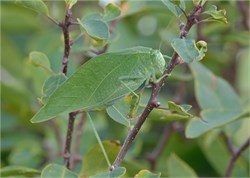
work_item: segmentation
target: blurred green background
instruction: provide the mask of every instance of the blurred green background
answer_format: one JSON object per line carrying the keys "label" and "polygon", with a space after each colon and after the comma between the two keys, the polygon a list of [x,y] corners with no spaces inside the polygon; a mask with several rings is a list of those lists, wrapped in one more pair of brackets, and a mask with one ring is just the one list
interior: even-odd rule
{"label": "blurred green background", "polygon": [[[56,72],[60,71],[63,52],[63,36],[60,28],[54,24],[47,18],[29,9],[16,5],[14,1],[1,1],[1,167],[12,165],[20,165],[37,169],[41,169],[50,162],[63,163],[62,155],[63,145],[66,134],[67,118],[58,118],[52,121],[39,124],[31,124],[30,120],[40,107],[38,100],[42,95],[42,87],[49,74],[42,69],[33,66],[28,60],[30,51],[40,51],[47,55],[51,63],[51,68]],[[244,104],[249,103],[249,73],[250,69],[249,60],[249,27],[244,26],[242,22],[244,16],[236,1],[209,1],[205,6],[209,7],[212,3],[227,11],[228,24],[216,23],[205,23],[191,29],[189,38],[202,39],[208,43],[208,51],[202,63],[217,75],[227,80],[241,97]],[[166,54],[171,55],[173,51],[170,45],[171,40],[179,36],[178,21],[174,15],[159,1],[130,1],[123,6],[124,13],[115,28],[112,41],[109,46],[108,51],[114,51],[128,47],[141,45],[159,49]],[[186,139],[183,132],[185,123],[181,121],[179,131],[172,134],[165,147],[156,167],[156,171],[161,171],[162,175],[166,175],[166,160],[171,153],[175,153],[195,170],[199,176],[211,176],[216,177],[224,174],[229,158],[229,153],[222,138],[213,138],[216,130],[197,139]],[[156,119],[149,119],[145,124],[128,153],[124,164],[129,167],[131,176],[142,168],[150,169],[150,165],[146,158],[148,153],[154,149],[159,141],[165,127],[170,121],[161,122]],[[195,99],[192,78],[187,66],[182,64],[176,68],[167,84],[163,89],[159,97],[163,104],[169,100],[173,100],[182,103],[193,105],[192,113],[198,115],[199,109]],[[102,140],[124,140],[127,132],[126,128],[110,119],[104,111],[95,114],[95,123]],[[69,75],[73,73],[81,63],[90,58],[89,49],[90,43],[88,39],[80,38],[72,48],[72,52],[70,56]],[[74,19],[95,12],[103,12],[101,5],[96,1],[80,1],[72,8]],[[80,142],[79,155],[83,156],[96,142],[93,132],[87,122],[85,121]],[[63,21],[65,10],[65,3],[61,1],[46,1],[51,16],[59,21]],[[231,137],[233,143],[238,146],[243,143],[237,138],[249,138],[249,118],[234,123],[242,131]],[[249,176],[249,149],[237,163],[233,174],[239,176]],[[79,26],[75,26],[71,28],[71,38],[75,39],[80,32]],[[177,89],[183,87],[185,91],[181,96],[176,95]],[[192,1],[186,2],[187,12],[192,10]],[[78,173],[82,166],[80,162],[72,169]],[[210,147],[206,145],[210,138],[214,143]],[[75,126],[79,126],[79,118]],[[250,6],[248,1],[246,5]]]}

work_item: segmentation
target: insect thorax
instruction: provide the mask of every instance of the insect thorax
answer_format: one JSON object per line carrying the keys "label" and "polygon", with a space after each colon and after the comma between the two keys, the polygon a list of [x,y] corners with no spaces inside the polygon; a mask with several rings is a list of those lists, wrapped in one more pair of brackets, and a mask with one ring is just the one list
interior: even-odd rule
{"label": "insect thorax", "polygon": [[155,75],[157,73],[161,73],[161,75],[164,71],[165,65],[165,61],[163,56],[159,50],[152,49],[151,54],[151,59],[152,65],[154,69],[153,70],[155,71]]}

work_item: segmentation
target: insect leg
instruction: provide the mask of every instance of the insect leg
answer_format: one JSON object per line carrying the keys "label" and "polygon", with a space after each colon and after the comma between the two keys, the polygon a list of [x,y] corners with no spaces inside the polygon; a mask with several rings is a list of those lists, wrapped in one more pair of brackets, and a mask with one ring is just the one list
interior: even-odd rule
{"label": "insect leg", "polygon": [[153,79],[154,80],[150,81],[156,84],[159,83],[162,79],[168,76],[171,76],[171,74],[165,74],[163,75],[157,79],[155,78],[157,77],[153,77]]}
{"label": "insect leg", "polygon": [[131,77],[124,77],[120,79],[121,83],[132,93],[128,96],[130,98],[130,102],[129,100],[130,105],[129,110],[127,116],[129,118],[134,118],[134,116],[137,112],[139,105],[141,97],[141,94],[140,93],[138,94],[129,87],[125,81],[122,80],[140,80],[139,83],[142,83],[142,81],[144,78],[139,76],[133,77],[129,76]]}
{"label": "insect leg", "polygon": [[125,76],[120,78],[120,82],[132,93],[138,98],[140,97],[126,84],[127,83],[123,81],[128,80],[132,80],[130,81],[135,80],[140,80],[140,83],[143,83],[141,82],[144,78],[140,76],[135,76],[133,77],[129,76]]}

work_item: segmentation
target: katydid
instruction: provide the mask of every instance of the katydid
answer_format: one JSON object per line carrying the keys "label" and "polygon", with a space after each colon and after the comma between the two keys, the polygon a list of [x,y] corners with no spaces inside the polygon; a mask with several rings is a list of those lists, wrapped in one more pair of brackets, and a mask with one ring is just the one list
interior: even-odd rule
{"label": "katydid", "polygon": [[150,81],[155,82],[160,78],[156,77],[163,74],[165,66],[165,61],[163,56],[160,51],[145,47],[133,47],[135,48],[130,48],[117,52],[106,53],[93,58],[84,64],[50,96],[47,102],[36,114],[31,120],[32,123],[41,122],[51,119],[61,114],[72,112],[77,110],[88,111],[100,110],[114,104],[118,100],[131,93],[132,93],[142,85],[147,85]]}

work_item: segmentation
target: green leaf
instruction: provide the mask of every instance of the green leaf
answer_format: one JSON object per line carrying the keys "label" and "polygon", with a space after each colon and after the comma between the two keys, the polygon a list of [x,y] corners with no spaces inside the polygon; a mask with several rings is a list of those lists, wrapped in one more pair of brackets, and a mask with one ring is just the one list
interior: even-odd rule
{"label": "green leaf", "polygon": [[23,176],[30,177],[39,176],[41,172],[37,170],[30,168],[22,166],[8,166],[6,167],[2,167],[0,171],[0,175],[3,177],[7,177],[12,176],[14,177],[19,176]]}
{"label": "green leaf", "polygon": [[[123,102],[119,102],[115,104],[114,105],[109,107],[106,109],[107,113],[110,117],[111,118],[115,121],[127,127],[130,127],[131,125],[129,118],[127,118],[128,108],[128,104]],[[124,101],[123,99],[122,101]]]}
{"label": "green leaf", "polygon": [[43,88],[43,95],[41,99],[41,101],[44,105],[45,104],[48,98],[66,79],[66,76],[63,74],[57,74],[59,75],[52,76],[45,81]]}
{"label": "green leaf", "polygon": [[[241,53],[237,55],[237,60],[236,79],[237,87],[241,96],[242,100],[243,98],[244,103],[248,103],[248,105],[250,105],[250,100],[249,93],[250,89],[249,80],[249,75],[245,75],[250,71],[250,68],[249,61],[245,59],[250,59],[250,55],[249,50],[248,48],[245,48],[239,52]],[[244,37],[247,39],[250,37]],[[250,109],[250,106],[247,107],[249,107]]]}
{"label": "green leaf", "polygon": [[1,86],[5,85],[16,90],[17,91],[21,92],[22,93],[27,93],[27,89],[22,82],[13,76],[8,72],[11,70],[6,70],[2,65],[1,68]]}
{"label": "green leaf", "polygon": [[167,161],[167,168],[169,177],[190,177],[194,178],[198,177],[194,170],[186,163],[182,160],[176,155],[175,154],[171,154]]}
{"label": "green leaf", "polygon": [[192,106],[190,105],[178,105],[175,103],[171,101],[168,101],[168,108],[169,110],[179,114],[185,116],[193,117],[194,116],[187,112],[187,111],[191,109]]}
{"label": "green leaf", "polygon": [[163,3],[167,6],[170,11],[178,17],[180,17],[183,13],[180,8],[183,8],[181,9],[185,10],[185,1],[181,0],[162,0]]}
{"label": "green leaf", "polygon": [[[95,16],[91,15],[83,18],[81,20],[77,19],[79,23],[81,26],[90,37],[97,41],[99,41],[105,43],[109,40],[109,35],[110,37],[109,30],[107,23],[100,18],[100,16]],[[95,18],[96,17],[98,18]]]}
{"label": "green leaf", "polygon": [[36,67],[41,67],[43,68],[51,73],[53,73],[50,67],[50,62],[47,56],[43,53],[35,51],[31,52],[30,52],[29,56],[29,60],[32,65]]}
{"label": "green leaf", "polygon": [[34,66],[31,62],[31,60],[27,59],[29,60],[25,60],[23,66],[23,70],[25,79],[31,81],[30,85],[33,93],[35,93],[36,96],[41,96],[42,92],[42,88],[45,81],[50,77],[52,73],[49,71],[50,69],[46,70],[48,69],[43,67],[38,67]]}
{"label": "green leaf", "polygon": [[69,8],[71,9],[73,5],[75,5],[77,2],[77,0],[65,0],[66,3]]}
{"label": "green leaf", "polygon": [[191,114],[187,112],[193,107],[190,105],[178,105],[175,103],[171,101],[168,101],[168,109],[159,109],[155,108],[150,114],[151,115],[149,116],[153,118],[150,120],[162,121],[166,121],[181,120],[185,120],[190,119],[195,117]]}
{"label": "green leaf", "polygon": [[[86,177],[101,173],[103,173],[103,171],[105,171],[109,170],[109,166],[108,166],[102,151],[99,144],[95,144],[84,156],[83,161],[83,166],[81,170],[80,174],[82,177]],[[110,161],[113,162],[115,159],[120,150],[121,146],[120,144],[114,141],[104,141],[102,142],[105,150]],[[124,169],[122,168],[123,169],[119,169],[119,171],[115,172],[115,175],[123,174]],[[98,163],[97,165],[97,161],[98,159]]]}
{"label": "green leaf", "polygon": [[209,11],[204,11],[203,14],[207,14],[211,16],[211,17],[204,20],[205,21],[215,21],[227,24],[228,23],[226,17],[225,18],[226,12],[226,10],[224,9],[218,10],[216,6],[214,5],[213,5],[207,10]]}
{"label": "green leaf", "polygon": [[42,171],[41,178],[48,178],[52,177],[57,178],[78,178],[78,175],[64,167],[65,166],[54,164],[50,164],[46,166]]}
{"label": "green leaf", "polygon": [[38,13],[40,13],[44,15],[49,16],[49,13],[47,5],[41,0],[34,0],[30,1],[26,0],[16,0],[16,3],[21,5],[27,8],[37,12]]}
{"label": "green leaf", "polygon": [[171,3],[177,5],[179,7],[181,3],[180,0],[169,0]]}
{"label": "green leaf", "polygon": [[38,113],[32,118],[31,122],[40,122],[45,121],[61,114],[62,114],[78,110],[91,111],[103,109],[113,105],[113,104],[137,89],[147,80],[159,73],[159,74],[163,72],[165,65],[165,61],[162,55],[159,51],[144,47],[137,47],[133,48],[125,49],[119,52],[106,53],[93,58],[83,65],[51,95],[48,101]]}
{"label": "green leaf", "polygon": [[192,0],[194,5],[198,5],[200,2],[200,0]]}
{"label": "green leaf", "polygon": [[160,178],[161,173],[156,174],[151,172],[147,170],[141,170],[137,175],[136,173],[135,178]]}
{"label": "green leaf", "polygon": [[15,145],[14,149],[12,149],[9,159],[10,164],[15,165],[21,165],[29,167],[36,167],[41,164],[41,163],[43,159],[43,151],[39,142],[40,141],[34,140],[25,140]]}
{"label": "green leaf", "polygon": [[190,116],[180,114],[172,112],[173,111],[162,109],[155,109],[150,113],[149,118],[150,116],[150,120],[157,122],[162,122],[177,121],[175,120],[180,121],[186,121],[191,118],[190,117]]}
{"label": "green leaf", "polygon": [[[143,108],[141,107],[139,107],[140,97],[140,93],[137,93],[137,96],[135,96],[132,92],[131,94],[125,97],[119,102],[118,102],[111,106],[106,109],[107,112],[110,117],[115,121],[127,127],[131,128],[134,123],[141,112]],[[139,98],[137,98],[138,95]],[[139,108],[141,109],[138,109]]]}
{"label": "green leaf", "polygon": [[171,44],[174,49],[177,53],[182,59],[184,62],[189,63],[195,62],[201,60],[205,55],[206,50],[207,52],[207,43],[204,41],[198,41],[196,44],[194,40],[188,39],[184,39],[176,38],[176,40],[175,38]]}
{"label": "green leaf", "polygon": [[[228,42],[229,43],[240,43],[238,44],[244,46],[248,47],[249,45],[249,41],[250,31],[234,31],[236,32],[231,32],[228,34],[224,36],[223,35],[223,40]],[[245,58],[249,58],[247,56],[248,53],[249,55],[248,50],[248,48],[246,48],[244,49],[248,52],[247,53]],[[246,66],[248,66],[247,64]]]}
{"label": "green leaf", "polygon": [[114,3],[109,3],[109,4],[105,6],[103,19],[105,20],[103,21],[109,22],[107,21],[111,21],[115,19],[121,14],[121,10],[120,10],[119,6],[118,6]]}
{"label": "green leaf", "polygon": [[202,110],[201,115],[203,119],[207,122],[205,123],[199,120],[191,120],[187,126],[186,131],[186,136],[191,138],[197,137],[206,132],[214,128],[222,126],[235,120],[241,118],[244,114],[243,107],[238,96],[227,82],[221,78],[217,77],[210,71],[201,64],[199,63],[195,63],[190,66],[195,79],[195,92],[198,103]]}
{"label": "green leaf", "polygon": [[120,178],[125,175],[126,171],[126,168],[122,167],[119,167],[114,170],[110,172],[111,171],[108,171],[101,173],[98,174],[90,177],[91,178]]}

